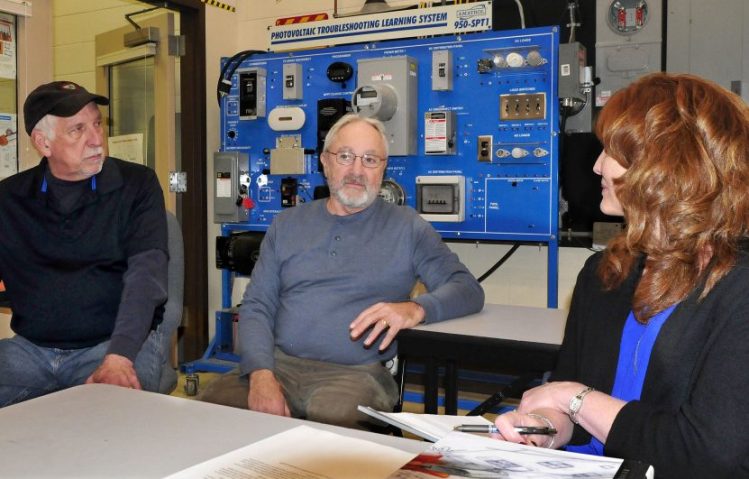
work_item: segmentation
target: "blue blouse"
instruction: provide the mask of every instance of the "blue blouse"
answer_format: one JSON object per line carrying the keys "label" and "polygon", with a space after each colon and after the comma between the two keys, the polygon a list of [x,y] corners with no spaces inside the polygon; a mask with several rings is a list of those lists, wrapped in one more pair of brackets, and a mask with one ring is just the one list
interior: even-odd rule
{"label": "blue blouse", "polygon": [[[635,318],[633,312],[629,313],[623,330],[616,374],[613,389],[611,395],[624,401],[639,400],[653,346],[662,326],[671,314],[676,305],[672,305],[649,320],[647,324],[639,323]],[[599,441],[594,436],[588,444],[580,445],[570,445],[566,447],[567,451],[603,456],[603,444]]]}

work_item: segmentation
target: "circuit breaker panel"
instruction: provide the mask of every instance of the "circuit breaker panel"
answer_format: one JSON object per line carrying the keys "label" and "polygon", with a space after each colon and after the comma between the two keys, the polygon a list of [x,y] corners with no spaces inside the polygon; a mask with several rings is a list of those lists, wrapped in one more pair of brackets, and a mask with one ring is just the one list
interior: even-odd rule
{"label": "circuit breaker panel", "polygon": [[[232,230],[265,231],[279,211],[327,195],[319,160],[324,136],[337,118],[349,112],[382,120],[387,130],[390,155],[380,196],[386,201],[413,207],[446,238],[457,239],[555,242],[558,226],[558,167],[557,146],[558,112],[557,82],[558,68],[558,32],[556,27],[538,28],[360,44],[279,54],[258,54],[243,62],[233,76],[231,89],[221,105],[221,170],[234,170],[236,191],[226,198],[226,175],[216,174],[224,182],[221,223],[232,223]],[[224,164],[228,153],[240,163],[233,169]],[[236,215],[225,209],[236,206]]]}

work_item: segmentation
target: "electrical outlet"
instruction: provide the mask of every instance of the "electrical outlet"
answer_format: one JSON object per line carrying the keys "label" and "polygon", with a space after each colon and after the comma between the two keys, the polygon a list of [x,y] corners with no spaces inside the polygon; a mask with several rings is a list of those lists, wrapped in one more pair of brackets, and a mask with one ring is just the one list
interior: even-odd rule
{"label": "electrical outlet", "polygon": [[492,135],[482,135],[478,136],[477,145],[477,160],[480,162],[492,162],[492,153],[493,145],[492,147],[493,140]]}
{"label": "electrical outlet", "polygon": [[511,120],[542,119],[546,119],[546,98],[545,93],[536,93],[532,94],[514,94],[500,95],[500,120],[506,121]]}

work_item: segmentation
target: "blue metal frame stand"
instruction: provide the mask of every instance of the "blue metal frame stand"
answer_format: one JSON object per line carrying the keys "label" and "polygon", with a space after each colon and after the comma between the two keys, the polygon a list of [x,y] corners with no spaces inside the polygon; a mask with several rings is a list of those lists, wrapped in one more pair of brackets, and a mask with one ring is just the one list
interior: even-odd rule
{"label": "blue metal frame stand", "polygon": [[211,372],[224,373],[229,371],[237,366],[241,357],[234,353],[233,341],[234,321],[236,311],[229,309],[225,309],[217,312],[215,316],[216,332],[208,347],[203,355],[200,359],[182,364],[180,369],[184,372]]}

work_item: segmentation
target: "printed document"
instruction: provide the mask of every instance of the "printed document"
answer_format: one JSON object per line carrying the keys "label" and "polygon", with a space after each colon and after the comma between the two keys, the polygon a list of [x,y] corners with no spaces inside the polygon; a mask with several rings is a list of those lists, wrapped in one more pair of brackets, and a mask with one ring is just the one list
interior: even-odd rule
{"label": "printed document", "polygon": [[416,454],[364,440],[349,437],[303,425],[299,426],[173,474],[166,479],[374,479],[384,479],[412,459]]}
{"label": "printed document", "polygon": [[[479,478],[539,479],[572,478],[612,479],[616,477],[622,463],[622,459],[594,456],[521,445],[460,432],[452,432],[443,438],[391,476],[389,479]],[[653,477],[653,471],[651,467],[647,474],[648,479]]]}

